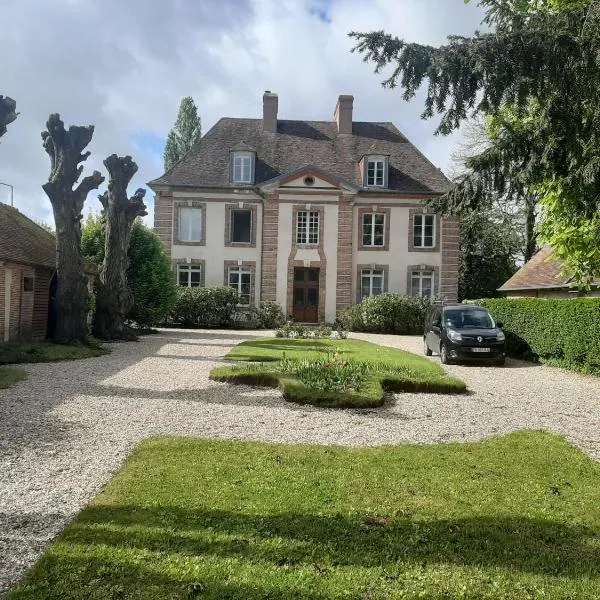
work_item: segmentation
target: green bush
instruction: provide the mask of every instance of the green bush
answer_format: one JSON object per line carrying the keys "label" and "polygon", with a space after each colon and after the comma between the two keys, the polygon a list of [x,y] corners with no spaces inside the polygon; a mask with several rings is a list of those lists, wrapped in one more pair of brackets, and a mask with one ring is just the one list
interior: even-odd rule
{"label": "green bush", "polygon": [[277,329],[275,336],[281,338],[308,339],[323,339],[330,338],[333,332],[332,328],[328,326],[310,327],[292,323],[286,323]]}
{"label": "green bush", "polygon": [[177,292],[177,298],[171,316],[173,322],[187,327],[228,327],[232,325],[239,295],[230,287],[220,286],[218,287],[178,287]]}
{"label": "green bush", "polygon": [[361,303],[342,312],[338,318],[343,328],[353,331],[407,335],[423,334],[425,318],[428,309],[434,301],[430,298],[406,296],[393,293],[388,293],[363,300]]}
{"label": "green bush", "polygon": [[262,301],[256,310],[257,316],[260,323],[260,327],[267,329],[275,329],[281,326],[285,323],[285,316],[281,306],[277,302],[271,301]]}
{"label": "green bush", "polygon": [[[128,251],[129,266],[127,273],[128,284],[133,296],[133,304],[127,317],[141,327],[149,327],[163,323],[173,307],[176,297],[175,279],[169,259],[165,252],[164,246],[158,236],[138,218],[133,225]],[[82,252],[87,259],[99,265],[103,262],[105,249],[105,223],[104,216],[90,213],[82,228]]]}
{"label": "green bush", "polygon": [[489,299],[477,300],[476,303],[489,309],[495,319],[503,323],[507,339],[507,351],[509,355],[519,358],[538,360],[586,372],[600,374],[600,299],[580,299]]}

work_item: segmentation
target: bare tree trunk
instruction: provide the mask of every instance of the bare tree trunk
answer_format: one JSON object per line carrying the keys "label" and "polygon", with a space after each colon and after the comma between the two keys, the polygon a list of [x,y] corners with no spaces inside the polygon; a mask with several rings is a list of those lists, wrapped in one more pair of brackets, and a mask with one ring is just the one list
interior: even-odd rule
{"label": "bare tree trunk", "polygon": [[6,133],[7,129],[7,125],[13,122],[17,117],[19,113],[16,112],[16,102],[11,98],[0,95],[0,138]]}
{"label": "bare tree trunk", "polygon": [[87,280],[83,271],[83,261],[81,249],[81,224],[83,204],[89,192],[98,187],[105,179],[98,171],[94,171],[93,175],[85,177],[77,187],[73,189],[83,170],[83,165],[78,164],[89,158],[90,152],[81,153],[93,138],[94,126],[71,126],[67,132],[58,114],[51,114],[47,123],[47,131],[42,132],[43,145],[51,160],[51,171],[48,182],[42,186],[49,198],[53,208],[56,228],[57,248],[57,293],[56,297],[57,315],[54,342],[61,343],[87,343]]}
{"label": "bare tree trunk", "polygon": [[145,190],[139,188],[129,200],[127,196],[127,186],[138,168],[129,155],[121,158],[114,154],[103,161],[109,173],[108,191],[99,197],[104,209],[106,221],[105,256],[100,278],[96,300],[96,310],[93,329],[94,335],[101,339],[133,339],[135,335],[126,324],[126,319],[133,302],[127,279],[128,259],[128,250],[133,223],[136,217],[146,215],[146,207],[143,201]]}
{"label": "bare tree trunk", "polygon": [[536,220],[536,207],[538,198],[535,194],[526,193],[524,198],[525,202],[525,246],[524,257],[526,263],[528,261],[532,258],[536,251],[537,245],[537,234],[535,230]]}

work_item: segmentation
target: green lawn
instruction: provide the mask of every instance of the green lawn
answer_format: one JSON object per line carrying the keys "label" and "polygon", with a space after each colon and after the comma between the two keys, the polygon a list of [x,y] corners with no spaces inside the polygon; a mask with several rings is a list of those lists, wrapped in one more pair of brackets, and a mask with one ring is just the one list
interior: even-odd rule
{"label": "green lawn", "polygon": [[26,378],[27,373],[21,369],[10,368],[6,367],[0,367],[0,389],[5,389],[11,387]]}
{"label": "green lawn", "polygon": [[403,446],[356,450],[337,447],[271,445],[259,443],[157,437],[141,443],[103,492],[60,535],[9,599],[241,599],[409,599],[466,600],[587,599],[600,598],[600,466],[557,436],[540,432],[520,432],[478,443],[425,446]]}
{"label": "green lawn", "polygon": [[[284,396],[289,400],[331,407],[367,407],[380,406],[384,401],[384,391],[408,392],[461,393],[467,390],[464,382],[447,374],[440,366],[425,358],[408,352],[354,339],[338,340],[323,339],[319,340],[269,338],[243,342],[232,349],[226,357],[227,360],[262,364],[248,364],[241,366],[215,367],[210,374],[211,379],[229,382],[280,387]],[[336,352],[346,359],[368,363],[373,368],[364,389],[359,392],[322,392],[311,389],[297,379],[277,371],[277,362],[285,357],[292,359],[320,357]]]}
{"label": "green lawn", "polygon": [[100,356],[110,352],[93,342],[88,345],[69,345],[55,344],[50,342],[42,341],[40,342],[4,342],[0,343],[0,365],[5,364],[49,362],[87,358]]}

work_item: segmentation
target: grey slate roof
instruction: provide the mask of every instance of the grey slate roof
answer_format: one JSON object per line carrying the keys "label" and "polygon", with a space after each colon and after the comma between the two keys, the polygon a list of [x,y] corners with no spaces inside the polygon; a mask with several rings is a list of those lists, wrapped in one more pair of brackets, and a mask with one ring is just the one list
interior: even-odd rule
{"label": "grey slate roof", "polygon": [[262,183],[310,164],[316,165],[325,171],[362,187],[359,162],[364,155],[375,154],[389,155],[389,191],[411,193],[445,193],[451,185],[447,178],[407,140],[391,122],[353,122],[353,135],[338,135],[336,122],[285,120],[278,120],[277,134],[264,132],[261,119],[222,118],[213,127],[187,155],[162,176],[152,181],[150,185],[225,187],[244,187],[230,182],[230,152],[240,147],[249,147],[256,151],[255,184]]}

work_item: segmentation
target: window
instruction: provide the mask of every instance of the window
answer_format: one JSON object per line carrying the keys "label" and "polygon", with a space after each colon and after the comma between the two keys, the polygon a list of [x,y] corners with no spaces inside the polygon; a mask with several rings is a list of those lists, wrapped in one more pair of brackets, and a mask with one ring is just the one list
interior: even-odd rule
{"label": "window", "polygon": [[385,168],[386,162],[383,157],[372,157],[367,160],[367,173],[366,182],[367,186],[374,186],[383,187],[385,184]]}
{"label": "window", "polygon": [[201,286],[201,281],[202,267],[198,265],[177,265],[177,281],[179,286],[188,287],[197,287]]}
{"label": "window", "polygon": [[419,214],[413,216],[413,246],[419,248],[433,248],[435,245],[435,215],[427,215]]}
{"label": "window", "polygon": [[251,290],[251,269],[248,267],[229,267],[228,282],[230,287],[237,291],[239,298],[239,305],[244,306],[250,306]]}
{"label": "window", "polygon": [[251,231],[252,211],[247,209],[231,210],[231,243],[251,243]]}
{"label": "window", "polygon": [[179,241],[184,242],[202,242],[202,209],[198,208],[181,207],[179,210]]}
{"label": "window", "polygon": [[232,166],[233,182],[240,183],[252,183],[253,159],[254,157],[252,153],[248,152],[235,152],[232,159],[233,163]]}
{"label": "window", "polygon": [[361,300],[371,297],[383,294],[384,292],[384,271],[381,269],[363,269],[361,272]]}
{"label": "window", "polygon": [[23,280],[23,291],[26,292],[30,292],[34,291],[34,278],[32,277],[24,277]]}
{"label": "window", "polygon": [[384,233],[385,215],[383,214],[367,213],[363,215],[363,233],[362,231],[363,239],[362,246],[383,247],[384,245]]}
{"label": "window", "polygon": [[296,244],[319,244],[319,221],[320,215],[318,211],[299,211],[297,214]]}
{"label": "window", "polygon": [[434,285],[434,275],[433,271],[417,271],[413,270],[411,273],[411,296],[433,297]]}

